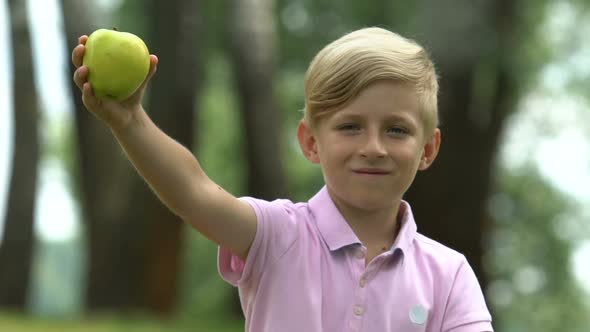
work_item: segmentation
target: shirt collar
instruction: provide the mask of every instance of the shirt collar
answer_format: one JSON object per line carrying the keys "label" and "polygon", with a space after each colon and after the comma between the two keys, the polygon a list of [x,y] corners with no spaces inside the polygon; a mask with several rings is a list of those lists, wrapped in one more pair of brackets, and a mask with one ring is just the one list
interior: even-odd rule
{"label": "shirt collar", "polygon": [[315,219],[319,232],[331,251],[334,251],[346,246],[353,244],[362,244],[354,233],[334,203],[329,194],[325,185],[316,195],[309,200],[309,207],[311,212]]}
{"label": "shirt collar", "polygon": [[[312,215],[314,216],[319,232],[331,251],[334,251],[346,246],[353,244],[362,244],[354,233],[334,203],[329,194],[325,185],[316,195],[309,200],[308,205]],[[401,215],[401,228],[397,238],[393,245],[392,250],[400,249],[404,254],[410,249],[417,232],[417,227],[410,206],[407,202],[402,200],[399,209],[398,215]]]}
{"label": "shirt collar", "polygon": [[412,245],[417,232],[417,226],[410,206],[408,202],[402,200],[399,207],[398,216],[402,216],[399,219],[401,223],[401,227],[398,235],[392,247],[392,251],[397,249],[401,250],[404,255],[408,253]]}

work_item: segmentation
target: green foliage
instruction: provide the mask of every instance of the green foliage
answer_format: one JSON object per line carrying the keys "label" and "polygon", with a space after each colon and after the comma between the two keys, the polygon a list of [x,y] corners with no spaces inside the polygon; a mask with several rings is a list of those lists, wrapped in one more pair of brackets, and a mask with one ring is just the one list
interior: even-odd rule
{"label": "green foliage", "polygon": [[230,300],[235,294],[235,289],[220,278],[217,272],[217,246],[200,234],[186,225],[187,230],[185,238],[186,240],[186,248],[184,260],[184,270],[182,280],[179,316],[181,320],[194,321],[194,317],[201,317],[212,316],[222,320],[230,318],[232,308],[228,307],[232,301]]}
{"label": "green foliage", "polygon": [[[150,7],[146,5],[146,1],[142,0],[121,0],[122,4],[120,8],[112,13],[113,17],[112,17],[115,27],[121,31],[131,32],[141,37],[146,41],[149,34],[150,17],[146,13],[146,9]],[[149,49],[149,42],[148,47]]]}
{"label": "green foliage", "polygon": [[313,164],[306,159],[301,152],[297,138],[297,129],[299,122],[303,116],[304,99],[303,92],[303,79],[304,73],[297,70],[283,70],[278,74],[277,95],[280,107],[284,112],[283,116],[284,122],[283,146],[285,147],[283,154],[284,165],[286,169],[289,198],[295,201],[307,201],[323,184],[323,178],[318,166]]}
{"label": "green foliage", "polygon": [[197,43],[202,46],[202,50],[205,59],[214,59],[221,53],[229,52],[229,44],[228,40],[229,32],[229,26],[228,22],[230,13],[229,14],[228,8],[229,0],[223,0],[219,1],[200,1],[201,11],[199,18],[203,24],[200,25],[201,29],[198,34]]}
{"label": "green foliage", "polygon": [[495,223],[490,239],[489,250],[486,256],[487,268],[492,280],[487,291],[496,318],[495,323],[497,330],[508,332],[515,331],[588,331],[587,315],[588,309],[583,302],[582,291],[573,279],[569,263],[572,248],[564,222],[568,218],[576,218],[576,211],[580,211],[572,201],[545,183],[535,169],[528,168],[508,173],[504,171],[499,179],[499,188],[490,201],[490,211]]}
{"label": "green foliage", "polygon": [[232,76],[227,58],[222,53],[209,59],[200,100],[199,111],[196,121],[197,134],[195,147],[197,147],[196,155],[205,171],[213,180],[228,191],[236,195],[243,192],[245,184],[243,169],[245,164],[244,149],[242,143],[243,131],[241,115],[238,110],[236,98],[231,82]]}
{"label": "green foliage", "polygon": [[414,3],[402,3],[393,1],[379,0],[367,2],[363,1],[306,0],[278,0],[277,5],[277,20],[279,32],[280,60],[280,68],[294,71],[304,72],[307,66],[317,52],[328,43],[339,37],[343,34],[359,28],[369,26],[392,27],[399,19],[407,17],[415,7]]}

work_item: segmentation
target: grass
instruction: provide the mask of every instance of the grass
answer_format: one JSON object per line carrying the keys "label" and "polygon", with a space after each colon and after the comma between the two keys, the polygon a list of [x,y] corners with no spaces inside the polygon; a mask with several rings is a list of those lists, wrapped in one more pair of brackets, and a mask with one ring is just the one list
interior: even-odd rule
{"label": "grass", "polygon": [[233,321],[226,318],[217,317],[200,319],[191,317],[190,321],[174,320],[168,322],[145,319],[122,319],[106,318],[84,319],[59,319],[37,318],[25,316],[7,315],[0,313],[0,331],[19,332],[135,332],[216,332],[242,332],[244,329],[243,322],[237,320]]}

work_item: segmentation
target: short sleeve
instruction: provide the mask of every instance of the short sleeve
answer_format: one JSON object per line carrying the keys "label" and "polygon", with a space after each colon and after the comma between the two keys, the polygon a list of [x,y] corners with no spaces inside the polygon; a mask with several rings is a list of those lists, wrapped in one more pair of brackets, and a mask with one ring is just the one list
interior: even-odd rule
{"label": "short sleeve", "polygon": [[257,220],[257,227],[255,236],[245,261],[234,255],[226,248],[220,246],[218,252],[218,269],[219,273],[223,279],[234,286],[240,286],[248,283],[252,279],[259,279],[261,274],[275,261],[283,255],[297,238],[296,223],[296,219],[292,202],[288,200],[276,200],[271,202],[249,197],[243,197],[239,199],[248,203],[254,210]]}
{"label": "short sleeve", "polygon": [[478,281],[474,272],[468,263],[464,256],[462,256],[451,290],[444,315],[443,331],[448,332],[474,332],[493,331],[491,323],[491,316],[485,302],[484,296]]}

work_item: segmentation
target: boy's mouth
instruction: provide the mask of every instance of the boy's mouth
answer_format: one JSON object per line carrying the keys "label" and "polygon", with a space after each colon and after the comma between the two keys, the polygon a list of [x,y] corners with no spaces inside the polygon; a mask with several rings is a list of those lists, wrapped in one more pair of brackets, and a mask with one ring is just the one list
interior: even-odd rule
{"label": "boy's mouth", "polygon": [[358,174],[371,175],[386,175],[390,173],[389,171],[383,169],[375,168],[361,168],[357,169],[353,169],[353,172]]}

